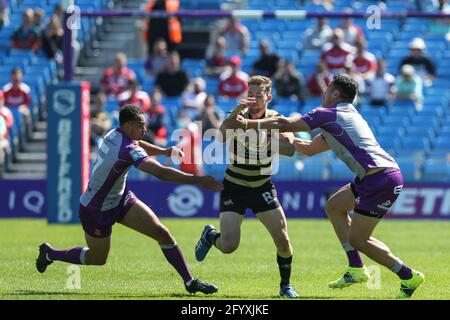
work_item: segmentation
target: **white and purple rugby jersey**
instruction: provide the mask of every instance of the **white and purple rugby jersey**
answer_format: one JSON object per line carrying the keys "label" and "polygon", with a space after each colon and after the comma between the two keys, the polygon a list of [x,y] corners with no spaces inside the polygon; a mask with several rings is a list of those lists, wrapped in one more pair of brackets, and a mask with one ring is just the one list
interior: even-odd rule
{"label": "white and purple rugby jersey", "polygon": [[80,199],[81,205],[88,208],[101,211],[106,211],[114,208],[118,206],[125,191],[127,175],[131,165],[138,166],[149,157],[146,151],[126,136],[120,128],[112,130],[105,135],[104,140],[101,145],[95,162],[87,189],[82,195]]}
{"label": "white and purple rugby jersey", "polygon": [[367,170],[374,168],[399,168],[395,160],[379,145],[367,123],[355,108],[354,106],[348,103],[338,103],[337,105],[326,108],[317,108],[302,116],[302,120],[306,122],[311,129],[320,128],[322,136],[335,154],[339,158],[361,179],[366,175]]}

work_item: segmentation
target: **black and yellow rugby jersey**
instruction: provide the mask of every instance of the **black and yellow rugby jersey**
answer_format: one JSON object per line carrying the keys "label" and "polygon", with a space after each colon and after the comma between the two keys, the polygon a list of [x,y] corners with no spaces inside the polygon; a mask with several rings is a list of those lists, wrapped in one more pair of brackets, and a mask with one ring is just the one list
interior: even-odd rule
{"label": "black and yellow rugby jersey", "polygon": [[[272,166],[271,141],[270,132],[264,130],[264,131],[257,134],[257,139],[251,139],[251,144],[248,139],[239,138],[236,134],[232,136],[233,141],[230,141],[229,147],[230,163],[225,173],[224,179],[236,185],[252,188],[257,188],[268,182],[271,178]],[[279,116],[281,115],[273,110],[267,109],[264,115],[261,119]],[[250,120],[250,114],[247,108],[238,114]],[[262,134],[266,132],[266,135]]]}

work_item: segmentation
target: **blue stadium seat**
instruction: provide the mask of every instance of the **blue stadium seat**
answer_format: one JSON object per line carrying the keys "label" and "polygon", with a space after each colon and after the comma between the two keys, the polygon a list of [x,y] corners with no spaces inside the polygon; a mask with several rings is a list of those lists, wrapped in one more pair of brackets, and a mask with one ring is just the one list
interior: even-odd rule
{"label": "blue stadium seat", "polygon": [[431,140],[432,139],[434,138],[435,134],[435,132],[433,128],[428,127],[424,126],[425,127],[408,127],[407,130],[407,136],[410,137],[418,138],[425,137]]}
{"label": "blue stadium seat", "polygon": [[443,135],[436,138],[433,143],[433,147],[436,149],[446,149],[450,150],[450,135],[446,134],[448,135]]}
{"label": "blue stadium seat", "polygon": [[[315,157],[307,158],[302,159],[303,170],[300,171],[295,167],[291,169],[291,174],[295,173],[299,174],[299,179],[304,180],[322,180],[326,177],[327,171],[327,167],[326,163]],[[293,179],[288,176],[287,179]]]}
{"label": "blue stadium seat", "polygon": [[428,137],[424,137],[420,138],[406,135],[403,139],[402,143],[402,147],[403,149],[416,150],[424,150],[426,151],[430,149],[430,142]]}
{"label": "blue stadium seat", "polygon": [[110,113],[110,112],[114,112],[118,110],[119,108],[119,102],[117,99],[109,98],[106,101],[105,108],[104,106],[104,111]]}
{"label": "blue stadium seat", "polygon": [[431,160],[426,160],[423,166],[422,177],[422,181],[435,182],[449,182],[450,175],[449,170],[450,166],[448,161],[442,160],[437,160],[429,159]]}
{"label": "blue stadium seat", "polygon": [[400,116],[388,116],[383,119],[383,126],[397,126],[403,128],[407,126],[408,126],[410,121],[408,117]]}
{"label": "blue stadium seat", "polygon": [[394,138],[390,137],[389,138],[383,137],[379,137],[378,141],[382,148],[386,150],[392,150],[396,152],[399,150],[400,145],[400,141],[398,138]]}
{"label": "blue stadium seat", "polygon": [[399,117],[403,116],[404,117],[409,118],[414,115],[415,111],[415,107],[411,104],[411,105],[396,105],[394,100],[394,105],[388,109],[388,113],[389,117]]}
{"label": "blue stadium seat", "polygon": [[415,162],[410,159],[406,158],[398,158],[397,156],[396,160],[402,172],[403,177],[405,182],[412,182],[417,180],[416,175],[416,167]]}
{"label": "blue stadium seat", "polygon": [[389,137],[400,138],[404,136],[405,130],[404,128],[396,126],[380,126],[377,130],[377,137],[380,137],[380,139],[385,140],[389,139]]}
{"label": "blue stadium seat", "polygon": [[238,102],[238,100],[234,99],[230,99],[225,97],[219,96],[217,100],[217,106],[226,114],[232,111],[237,104]]}
{"label": "blue stadium seat", "polygon": [[346,164],[341,161],[337,159],[333,161],[330,161],[330,179],[345,181],[349,181],[348,182],[353,180],[355,176],[355,174],[350,171]]}

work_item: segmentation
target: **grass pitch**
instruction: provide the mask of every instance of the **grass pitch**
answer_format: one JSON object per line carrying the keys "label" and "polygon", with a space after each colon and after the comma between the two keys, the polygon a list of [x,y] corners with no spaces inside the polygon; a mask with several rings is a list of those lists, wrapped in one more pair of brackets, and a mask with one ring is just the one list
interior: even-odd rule
{"label": "grass pitch", "polygon": [[[190,295],[186,292],[180,278],[166,261],[156,242],[120,225],[113,226],[112,246],[107,264],[102,267],[80,266],[80,289],[66,289],[68,283],[77,286],[68,264],[57,262],[49,266],[45,274],[40,274],[34,269],[39,243],[46,241],[56,248],[61,249],[85,244],[80,225],[62,226],[48,226],[44,220],[12,220],[0,220],[0,299],[280,299],[278,292],[279,279],[275,248],[269,234],[257,219],[245,219],[242,226],[242,236],[240,246],[232,255],[225,255],[212,248],[206,259],[201,263],[195,262],[194,247],[205,224],[210,223],[218,225],[218,220],[194,219],[163,219],[164,223],[169,227],[182,249],[194,276],[213,283],[220,288],[218,293],[210,296],[200,294]],[[341,290],[328,289],[327,283],[341,276],[346,266],[347,261],[329,222],[325,220],[288,220],[290,237],[294,248],[294,256],[292,272],[292,284],[303,299],[394,299],[399,289],[399,279],[387,269],[380,267],[364,256],[365,264],[371,268],[375,276],[369,286],[357,285]],[[393,252],[414,268],[425,273],[427,282],[414,294],[413,299],[450,299],[450,239],[449,235],[450,223],[446,221],[400,221],[384,220],[377,229],[375,236],[388,244]]]}

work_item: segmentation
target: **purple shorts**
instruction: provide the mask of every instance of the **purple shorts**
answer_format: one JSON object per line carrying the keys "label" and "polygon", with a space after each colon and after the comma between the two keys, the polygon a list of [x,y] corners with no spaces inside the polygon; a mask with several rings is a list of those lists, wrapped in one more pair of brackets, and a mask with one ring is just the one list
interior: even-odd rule
{"label": "purple shorts", "polygon": [[351,184],[351,189],[356,199],[356,204],[354,210],[354,212],[371,217],[382,218],[389,210],[399,195],[403,187],[403,178],[400,170],[395,168],[388,168],[372,174],[365,176],[362,180],[357,177]]}
{"label": "purple shorts", "polygon": [[124,217],[130,208],[137,202],[138,198],[131,191],[125,190],[125,191],[118,206],[107,211],[103,211],[96,210],[80,205],[79,212],[79,217],[84,231],[92,237],[101,238],[109,237],[112,232],[112,227],[116,222],[120,222]]}

